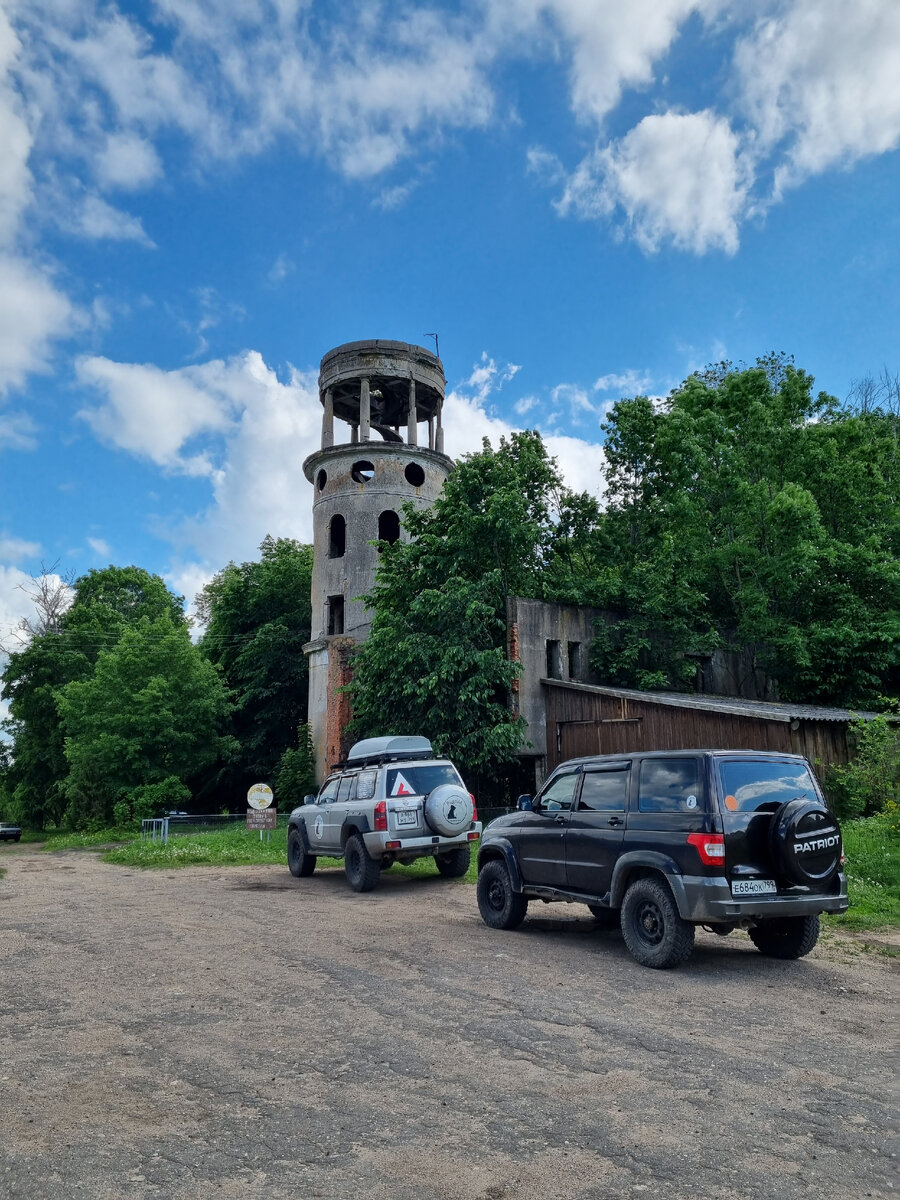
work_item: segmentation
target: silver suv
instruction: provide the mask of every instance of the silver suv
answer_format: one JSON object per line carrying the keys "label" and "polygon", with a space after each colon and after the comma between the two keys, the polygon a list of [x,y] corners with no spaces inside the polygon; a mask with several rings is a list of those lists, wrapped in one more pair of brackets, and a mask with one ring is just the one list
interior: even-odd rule
{"label": "silver suv", "polygon": [[377,885],[381,870],[397,862],[408,863],[419,857],[433,856],[440,874],[449,878],[464,876],[470,864],[470,843],[478,839],[481,829],[474,802],[450,760],[435,758],[428,738],[413,736],[369,738],[354,745],[342,767],[327,778],[317,796],[307,796],[303,805],[293,810],[289,818],[287,853],[290,873],[301,878],[313,874],[318,856],[343,857],[347,881],[355,892],[370,891]]}

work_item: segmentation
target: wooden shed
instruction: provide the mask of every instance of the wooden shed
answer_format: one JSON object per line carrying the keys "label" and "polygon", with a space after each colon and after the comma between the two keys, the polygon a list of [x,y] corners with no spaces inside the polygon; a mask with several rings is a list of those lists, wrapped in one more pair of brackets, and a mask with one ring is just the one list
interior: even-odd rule
{"label": "wooden shed", "polygon": [[716,696],[631,690],[544,678],[540,680],[546,696],[547,774],[561,761],[583,755],[686,748],[771,750],[801,754],[814,763],[840,764],[848,761],[847,727],[852,719],[872,719],[878,714],[844,709],[749,700]]}

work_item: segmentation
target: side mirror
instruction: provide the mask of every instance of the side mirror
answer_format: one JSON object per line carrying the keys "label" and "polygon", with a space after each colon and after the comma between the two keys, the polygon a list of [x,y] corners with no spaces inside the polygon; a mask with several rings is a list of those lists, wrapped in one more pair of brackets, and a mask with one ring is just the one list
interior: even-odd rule
{"label": "side mirror", "polygon": [[315,794],[308,794],[304,796],[303,803],[305,805],[313,805],[317,802],[317,798]]}
{"label": "side mirror", "polygon": [[532,797],[526,794],[518,796],[517,805],[517,809],[520,811],[533,811],[533,804]]}

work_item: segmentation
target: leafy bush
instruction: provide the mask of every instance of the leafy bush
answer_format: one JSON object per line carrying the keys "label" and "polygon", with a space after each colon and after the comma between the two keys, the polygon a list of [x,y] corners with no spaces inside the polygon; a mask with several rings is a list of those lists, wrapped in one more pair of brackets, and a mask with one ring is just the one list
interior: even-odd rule
{"label": "leafy bush", "polygon": [[855,750],[853,759],[846,765],[833,767],[827,772],[825,782],[829,798],[837,816],[842,819],[870,816],[887,811],[900,812],[900,734],[896,722],[898,704],[893,700],[888,711],[869,721],[858,719],[852,722],[848,733]]}
{"label": "leafy bush", "polygon": [[130,824],[138,825],[142,820],[161,817],[168,811],[183,809],[191,798],[191,793],[184,783],[175,776],[171,776],[157,783],[143,785],[124,793],[122,798],[114,804],[113,809],[116,826],[126,827]]}
{"label": "leafy bush", "polygon": [[304,796],[317,791],[315,764],[315,759],[310,726],[302,723],[298,728],[298,748],[288,749],[282,756],[275,775],[274,786],[276,800],[284,811],[302,804]]}

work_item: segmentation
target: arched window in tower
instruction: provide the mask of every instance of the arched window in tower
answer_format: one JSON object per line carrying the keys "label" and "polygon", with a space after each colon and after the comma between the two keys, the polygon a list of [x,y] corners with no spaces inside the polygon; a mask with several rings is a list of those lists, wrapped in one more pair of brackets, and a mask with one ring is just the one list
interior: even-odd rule
{"label": "arched window in tower", "polygon": [[395,543],[400,537],[400,522],[398,514],[392,510],[385,510],[379,515],[378,524],[378,535],[379,541],[383,541],[391,544]]}
{"label": "arched window in tower", "polygon": [[346,548],[346,521],[342,515],[337,514],[332,517],[329,527],[329,546],[328,555],[331,559],[344,557]]}

